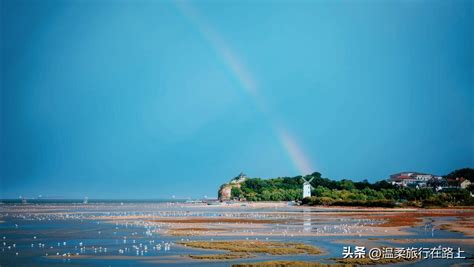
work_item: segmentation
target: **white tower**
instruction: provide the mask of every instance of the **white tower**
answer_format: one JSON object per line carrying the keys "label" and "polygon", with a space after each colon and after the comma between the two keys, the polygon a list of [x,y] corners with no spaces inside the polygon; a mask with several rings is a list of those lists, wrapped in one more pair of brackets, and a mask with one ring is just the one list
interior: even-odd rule
{"label": "white tower", "polygon": [[311,182],[314,178],[313,176],[308,182],[306,179],[302,178],[304,180],[303,187],[303,198],[310,197],[311,197],[311,189],[312,187],[310,183],[311,183]]}

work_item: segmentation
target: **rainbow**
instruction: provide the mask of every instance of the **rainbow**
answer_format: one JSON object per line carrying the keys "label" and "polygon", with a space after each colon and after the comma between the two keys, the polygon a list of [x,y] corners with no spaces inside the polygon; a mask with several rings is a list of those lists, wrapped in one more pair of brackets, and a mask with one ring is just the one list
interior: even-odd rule
{"label": "rainbow", "polygon": [[210,24],[206,22],[195,8],[186,1],[179,0],[175,2],[178,8],[184,16],[190,20],[194,24],[205,39],[209,42],[223,62],[242,87],[262,112],[270,119],[272,127],[282,146],[292,163],[296,171],[303,175],[309,174],[314,171],[309,158],[303,151],[296,139],[282,123],[275,119],[275,115],[259,93],[258,86],[255,79],[241,61]]}

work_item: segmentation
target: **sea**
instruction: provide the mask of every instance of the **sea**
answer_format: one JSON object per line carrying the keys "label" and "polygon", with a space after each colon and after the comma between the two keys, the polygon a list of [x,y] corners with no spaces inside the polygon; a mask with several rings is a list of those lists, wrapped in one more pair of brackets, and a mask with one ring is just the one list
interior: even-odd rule
{"label": "sea", "polygon": [[[156,226],[140,218],[136,223],[122,223],[112,220],[116,216],[159,217],[219,217],[223,215],[237,217],[243,214],[247,217],[263,218],[269,214],[283,214],[289,218],[288,225],[278,225],[275,229],[286,229],[290,227],[299,227],[310,232],[323,229],[327,231],[339,231],[344,225],[357,222],[348,220],[346,216],[341,216],[340,220],[325,221],[320,209],[309,209],[313,221],[302,220],[303,216],[308,216],[307,210],[296,209],[290,205],[276,208],[272,207],[254,208],[243,205],[237,209],[220,206],[218,202],[195,201],[171,199],[149,200],[88,200],[86,205],[83,200],[66,200],[36,199],[25,202],[20,200],[0,200],[0,267],[9,266],[191,266],[230,266],[234,264],[281,260],[333,263],[332,258],[342,258],[345,247],[379,247],[452,248],[455,252],[461,249],[463,258],[457,259],[427,259],[401,264],[405,266],[472,266],[474,251],[474,239],[461,233],[442,230],[430,223],[408,229],[409,236],[349,236],[345,235],[321,236],[255,236],[251,234],[238,236],[168,236]],[[280,242],[299,242],[313,245],[322,249],[325,253],[316,255],[260,255],[251,258],[215,261],[191,260],[188,255],[223,253],[223,251],[212,251],[185,247],[176,243],[190,240],[264,240]],[[391,240],[400,238],[420,239],[424,242],[407,243],[399,244]],[[468,239],[460,244],[452,243],[453,239]],[[344,243],[347,239],[352,241]]]}

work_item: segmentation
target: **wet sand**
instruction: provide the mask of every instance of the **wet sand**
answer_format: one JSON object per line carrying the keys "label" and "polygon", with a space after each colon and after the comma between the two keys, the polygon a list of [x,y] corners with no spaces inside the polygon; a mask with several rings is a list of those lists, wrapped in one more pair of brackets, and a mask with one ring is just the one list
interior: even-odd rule
{"label": "wet sand", "polygon": [[[19,257],[33,253],[25,250],[31,245],[31,251],[40,251],[37,257],[56,261],[71,260],[75,261],[88,260],[127,260],[160,264],[177,263],[190,263],[204,261],[211,263],[222,261],[238,261],[237,255],[225,255],[211,247],[206,251],[197,253],[191,252],[192,248],[179,245],[180,242],[196,241],[261,242],[300,242],[318,247],[327,252],[329,257],[340,257],[343,245],[363,245],[369,247],[382,247],[388,242],[397,244],[428,243],[450,244],[461,246],[471,254],[474,243],[473,235],[474,209],[405,209],[342,207],[317,207],[291,206],[287,202],[267,203],[235,203],[216,205],[177,203],[113,204],[43,205],[0,205],[0,221],[6,221],[9,226],[2,231],[7,237],[5,251],[13,255],[13,250],[6,249],[12,242],[22,243]],[[303,255],[288,255],[293,260],[320,260],[319,256]],[[441,233],[440,238],[430,238],[422,231],[424,227],[431,230]],[[41,230],[22,226],[25,222],[35,222]],[[269,260],[265,253],[255,253],[255,260]],[[59,221],[64,228],[40,228],[51,223],[57,224]],[[165,244],[169,244],[175,255],[164,255]],[[106,253],[94,250],[105,246],[109,249]],[[46,248],[38,248],[38,242],[47,243]],[[78,245],[80,240],[88,240],[86,245]],[[157,244],[162,244],[161,250],[156,249]],[[22,235],[12,239],[20,231]],[[66,240],[69,245],[62,245]],[[72,254],[63,256],[64,252]],[[18,222],[19,228],[14,227]],[[37,235],[40,239],[32,238]]]}
{"label": "wet sand", "polygon": [[[218,206],[210,206],[202,204],[192,205],[199,210],[212,208],[219,216],[194,216],[190,214],[168,214],[164,216],[137,215],[107,216],[94,218],[117,223],[122,223],[134,224],[139,223],[155,225],[159,227],[158,231],[162,234],[173,236],[229,236],[233,237],[246,236],[378,236],[404,236],[408,235],[407,229],[424,224],[428,221],[432,221],[434,225],[444,225],[445,229],[462,232],[471,237],[474,231],[474,209],[435,209],[431,210],[421,209],[366,208],[360,207],[313,207],[291,206],[281,202],[238,203],[226,204]],[[333,225],[332,230],[324,226],[308,231],[304,227],[305,223],[310,224],[324,224]],[[444,218],[455,218],[454,222],[446,223]],[[271,210],[267,207],[273,208],[277,207],[280,209]],[[303,225],[303,227],[296,227],[295,225]]]}

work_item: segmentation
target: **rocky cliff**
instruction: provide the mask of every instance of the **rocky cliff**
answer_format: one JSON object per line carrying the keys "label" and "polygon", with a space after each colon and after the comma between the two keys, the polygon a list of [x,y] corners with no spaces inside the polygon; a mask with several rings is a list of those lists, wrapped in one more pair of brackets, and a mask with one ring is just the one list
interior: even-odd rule
{"label": "rocky cliff", "polygon": [[244,173],[240,173],[239,175],[231,179],[229,183],[223,184],[220,188],[218,192],[218,196],[220,201],[224,201],[231,200],[232,198],[232,188],[239,188],[241,187],[241,183],[245,181],[247,177]]}

